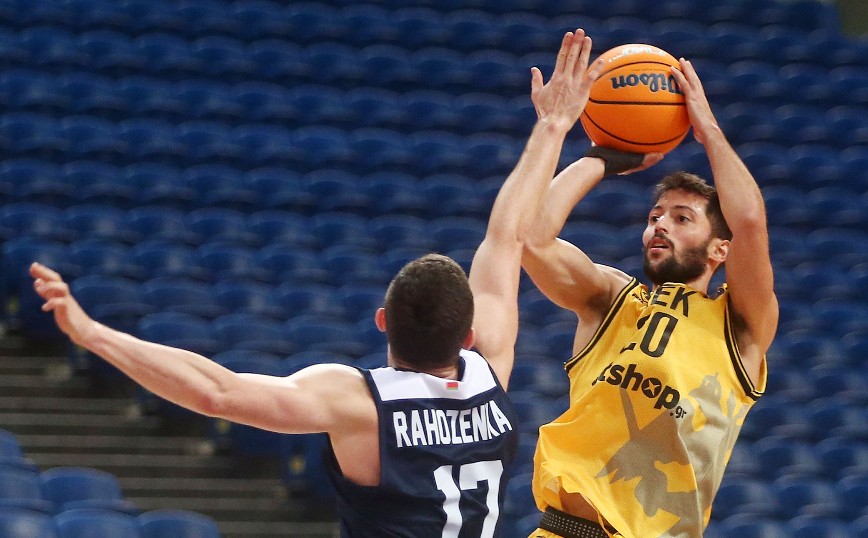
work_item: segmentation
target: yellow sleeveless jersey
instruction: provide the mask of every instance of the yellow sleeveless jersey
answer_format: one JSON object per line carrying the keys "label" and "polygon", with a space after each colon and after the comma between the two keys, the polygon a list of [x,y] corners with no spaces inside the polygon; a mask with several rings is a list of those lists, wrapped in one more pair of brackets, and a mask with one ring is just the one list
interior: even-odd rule
{"label": "yellow sleeveless jersey", "polygon": [[747,412],[764,391],[766,374],[763,360],[760,387],[754,387],[743,367],[732,331],[726,287],[713,299],[683,284],[664,284],[652,292],[633,279],[621,292],[589,344],[565,364],[570,381],[570,408],[555,421],[541,427],[535,458],[534,493],[539,509],[549,506],[561,509],[557,490],[582,494],[624,538],[701,537],[710,516],[712,502]]}

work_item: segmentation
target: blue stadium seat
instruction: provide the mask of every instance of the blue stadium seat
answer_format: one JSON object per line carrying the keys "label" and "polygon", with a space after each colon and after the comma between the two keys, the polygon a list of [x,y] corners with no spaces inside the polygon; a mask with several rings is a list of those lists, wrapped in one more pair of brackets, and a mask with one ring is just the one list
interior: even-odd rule
{"label": "blue stadium seat", "polygon": [[406,136],[397,131],[378,127],[365,127],[352,130],[349,134],[349,143],[351,150],[358,160],[357,169],[363,174],[384,173],[390,171],[405,171],[412,168],[416,156],[406,140]]}
{"label": "blue stadium seat", "polygon": [[456,249],[476,249],[484,238],[486,225],[483,220],[470,217],[451,216],[434,218],[429,224],[429,233],[436,243],[437,251],[443,253]]}
{"label": "blue stadium seat", "polygon": [[372,320],[376,311],[380,308],[384,306],[385,292],[386,287],[379,285],[371,285],[350,283],[339,287],[336,291],[336,298],[343,308],[349,319],[354,319],[359,322],[368,321]]}
{"label": "blue stadium seat", "polygon": [[507,484],[502,512],[503,516],[514,520],[538,512],[533,497],[532,486],[533,474],[528,472],[512,476]]}
{"label": "blue stadium seat", "polygon": [[396,9],[388,15],[389,16],[379,24],[393,27],[392,34],[386,33],[385,35],[401,46],[412,50],[416,50],[428,46],[433,46],[443,43],[448,43],[453,39],[450,27],[445,23],[443,14],[439,11],[430,7],[414,6]]}
{"label": "blue stadium seat", "polygon": [[742,514],[740,513],[723,520],[719,526],[720,536],[729,537],[737,536],[741,538],[791,538],[785,524],[776,518],[770,517],[758,517],[753,514]]}
{"label": "blue stadium seat", "polygon": [[412,61],[412,55],[407,49],[400,46],[385,44],[373,44],[360,50],[356,62],[361,66],[363,74],[368,79],[375,79],[382,85],[401,91],[405,91],[418,87],[419,72]]}
{"label": "blue stadium seat", "polygon": [[[868,445],[863,441],[841,436],[824,438],[817,443],[816,450],[826,475],[831,479],[842,480],[849,476],[855,477],[868,475]],[[863,483],[868,487],[868,482],[863,479]]]}
{"label": "blue stadium seat", "polygon": [[182,123],[178,127],[178,134],[180,142],[187,147],[187,152],[184,156],[184,165],[191,165],[218,162],[216,163],[238,163],[242,156],[242,149],[237,143],[233,128],[223,123],[215,121],[196,120]]}
{"label": "blue stadium seat", "polygon": [[43,496],[40,484],[38,471],[29,469],[7,466],[0,466],[0,509],[25,509],[32,512],[48,514],[53,514],[54,505]]}
{"label": "blue stadium seat", "polygon": [[370,233],[383,248],[392,249],[410,247],[421,250],[431,250],[435,247],[435,243],[429,235],[428,222],[417,216],[396,213],[391,213],[373,217],[369,222]]}
{"label": "blue stadium seat", "polygon": [[360,51],[345,43],[332,41],[321,41],[310,43],[300,51],[299,55],[295,60],[307,64],[316,76],[310,76],[312,81],[329,85],[332,89],[353,86],[366,80],[365,76],[377,76],[373,73],[367,72],[362,64]]}
{"label": "blue stadium seat", "polygon": [[350,357],[361,357],[373,351],[360,341],[354,324],[350,322],[336,319],[332,317],[313,314],[306,314],[291,318],[283,325],[283,329],[298,350],[315,351],[323,351]]}
{"label": "blue stadium seat", "polygon": [[29,471],[38,471],[38,466],[29,458],[25,456],[17,436],[11,432],[0,428],[0,469],[7,467],[20,468]]}
{"label": "blue stadium seat", "polygon": [[285,243],[275,242],[264,247],[256,253],[256,258],[261,267],[270,273],[270,282],[278,285],[287,284],[293,287],[303,285],[315,285],[327,282],[329,278],[329,271],[321,262],[317,251],[302,247],[288,247]]}
{"label": "blue stadium seat", "polygon": [[283,356],[288,355],[300,348],[300,343],[296,342],[292,334],[286,331],[282,323],[264,316],[247,313],[230,313],[214,319],[212,326],[221,341],[224,348],[257,351]]}
{"label": "blue stadium seat", "polygon": [[296,121],[300,114],[296,107],[290,102],[288,91],[280,85],[268,82],[254,80],[237,83],[231,91],[232,96],[242,118],[249,122],[274,122],[284,125],[288,125]]}
{"label": "blue stadium seat", "polygon": [[842,510],[841,503],[833,486],[829,482],[813,477],[808,477],[801,475],[781,475],[771,483],[771,492],[778,498],[779,516],[783,519],[792,519],[801,515],[808,515],[832,517],[838,517]]}
{"label": "blue stadium seat", "polygon": [[539,394],[533,391],[510,390],[509,394],[518,418],[519,424],[518,430],[527,435],[536,434],[540,426],[553,420],[563,411],[552,405],[551,401],[545,398],[540,398]]}
{"label": "blue stadium seat", "polygon": [[494,15],[480,9],[456,9],[445,14],[444,21],[449,27],[449,31],[453,38],[449,44],[450,48],[462,53],[470,53],[485,49],[497,49],[502,39],[502,32]]}
{"label": "blue stadium seat", "polygon": [[361,247],[355,247],[350,243],[341,243],[324,249],[321,253],[320,257],[323,267],[329,271],[329,283],[336,286],[340,286],[348,284],[363,284],[386,287],[393,275],[386,272],[379,260],[379,256],[376,251]]}
{"label": "blue stadium seat", "polygon": [[853,536],[848,521],[836,518],[812,515],[801,515],[792,519],[787,522],[787,528],[792,534],[793,538],[850,538]]}
{"label": "blue stadium seat", "polygon": [[55,87],[57,78],[51,74],[36,70],[28,69],[11,69],[0,76],[0,94],[5,110],[12,111],[16,110],[34,112],[42,114],[50,114],[67,113],[71,105],[69,98],[62,89]]}
{"label": "blue stadium seat", "polygon": [[[853,521],[857,521],[861,520],[862,528],[868,530],[864,525],[868,512],[865,505],[864,500],[868,494],[868,474],[863,470],[844,476],[834,484],[842,504],[843,516]],[[858,446],[864,451],[864,443]],[[864,535],[859,534],[860,538]]]}
{"label": "blue stadium seat", "polygon": [[433,89],[456,93],[462,93],[475,90],[473,83],[476,79],[474,74],[465,60],[465,56],[450,45],[450,47],[439,46],[427,47],[412,53],[412,60],[420,73],[428,73],[427,81]]}
{"label": "blue stadium seat", "polygon": [[167,31],[154,31],[139,36],[133,41],[138,53],[144,57],[143,71],[152,76],[174,80],[204,75],[201,59],[194,55],[192,44],[177,34]]}
{"label": "blue stadium seat", "polygon": [[801,189],[794,186],[773,185],[764,188],[763,193],[769,220],[777,226],[793,227],[797,229],[813,224],[818,215],[816,209],[805,202],[805,192]]}
{"label": "blue stadium seat", "polygon": [[[272,167],[285,167],[291,170],[299,167],[306,156],[300,148],[295,147],[294,132],[282,126],[261,124],[243,124],[235,130],[235,138],[241,148],[244,159],[241,163],[247,168],[254,169]],[[279,202],[272,203],[266,207],[278,207],[287,203],[279,198]],[[284,169],[283,176],[288,173]]]}
{"label": "blue stadium seat", "polygon": [[134,246],[138,246],[143,242],[151,241],[169,243],[179,247],[190,247],[199,245],[202,241],[202,237],[187,228],[185,220],[186,213],[177,208],[167,207],[159,205],[145,205],[128,211],[127,216],[129,226],[141,237],[142,241]]}
{"label": "blue stadium seat", "polygon": [[854,370],[843,361],[832,362],[828,360],[828,363],[819,365],[810,371],[810,382],[816,386],[818,395],[832,396],[845,403],[857,406],[868,403],[868,395],[864,389],[868,380],[868,373],[863,370]]}
{"label": "blue stadium seat", "polygon": [[[192,39],[198,38],[200,40],[212,37],[229,36],[236,34],[239,30],[239,21],[229,16],[227,7],[223,4],[214,0],[184,0],[174,7],[174,11],[183,23],[182,31],[185,37]],[[201,58],[204,64],[213,58],[206,56]]]}
{"label": "blue stadium seat", "polygon": [[128,227],[126,216],[126,211],[106,205],[96,204],[77,204],[64,210],[64,219],[67,227],[79,238],[105,239],[130,244],[137,242],[140,238],[136,232]]}
{"label": "blue stadium seat", "polygon": [[248,45],[248,53],[256,67],[257,78],[272,83],[279,83],[288,82],[295,83],[308,77],[313,68],[305,62],[300,61],[302,50],[298,45],[285,39],[285,34],[277,38],[271,38],[257,39]]}
{"label": "blue stadium seat", "polygon": [[221,244],[249,248],[260,246],[259,238],[247,230],[246,214],[238,210],[218,207],[203,207],[189,212],[185,215],[185,226],[201,238],[200,250],[210,243],[216,245]]}
{"label": "blue stadium seat", "polygon": [[[191,53],[198,61],[201,73],[205,76],[234,83],[250,79],[257,72],[255,64],[247,54],[243,42],[223,34],[205,35],[191,42]],[[203,9],[199,11],[203,12],[220,13],[220,8],[215,6],[213,10]],[[224,21],[232,19],[222,16],[218,18]]]}
{"label": "blue stadium seat", "polygon": [[247,231],[253,234],[258,238],[258,242],[264,246],[271,246],[287,248],[310,248],[318,245],[318,240],[314,233],[308,229],[308,222],[306,218],[294,212],[275,210],[260,210],[247,215]]}
{"label": "blue stadium seat", "polygon": [[207,356],[213,356],[224,349],[213,329],[208,319],[192,314],[181,312],[166,311],[162,312],[155,312],[142,317],[137,324],[135,334],[145,340],[192,351]]}
{"label": "blue stadium seat", "polygon": [[816,400],[809,403],[805,411],[806,419],[813,427],[815,439],[820,440],[832,436],[842,436],[857,439],[865,439],[868,434],[868,411],[862,406],[857,406],[832,396]]}
{"label": "blue stadium seat", "polygon": [[391,11],[382,6],[370,4],[360,4],[350,3],[338,10],[336,14],[340,27],[345,29],[344,34],[340,37],[341,41],[360,48],[377,43],[393,43],[399,41],[403,42],[400,24],[396,23],[395,19],[400,10]]}
{"label": "blue stadium seat", "polygon": [[161,312],[180,312],[208,319],[212,319],[225,313],[224,309],[215,302],[211,293],[210,285],[202,281],[186,277],[172,276],[164,276],[147,280],[141,284],[140,289],[142,300],[156,311]]}
{"label": "blue stadium seat", "polygon": [[127,143],[116,136],[114,123],[104,119],[93,116],[79,115],[81,116],[67,116],[60,121],[58,133],[66,140],[68,154],[73,159],[99,159],[111,162],[125,158],[128,151]]}
{"label": "blue stadium seat", "polygon": [[863,204],[860,198],[861,192],[853,188],[834,186],[822,186],[807,193],[806,202],[818,215],[822,215],[825,226],[833,227],[845,227],[860,228],[864,223]]}
{"label": "blue stadium seat", "polygon": [[235,94],[232,88],[222,81],[216,81],[196,79],[178,81],[177,94],[185,103],[185,110],[189,117],[199,120],[231,121],[237,121],[248,118],[242,105],[235,100]]}
{"label": "blue stadium seat", "polygon": [[567,394],[569,383],[561,362],[554,360],[539,360],[533,359],[525,360],[519,359],[514,366],[510,380],[510,391],[530,391],[549,398],[557,398]]}
{"label": "blue stadium seat", "polygon": [[24,508],[0,508],[0,535],[9,538],[58,538],[55,529],[53,518],[48,514]]}
{"label": "blue stadium seat", "polygon": [[116,6],[114,11],[122,13],[124,18],[123,29],[134,35],[139,35],[143,33],[157,31],[176,32],[180,33],[184,27],[184,21],[174,6],[153,3],[145,0],[124,0],[120,5],[120,10]]}
{"label": "blue stadium seat", "polygon": [[126,499],[122,491],[117,477],[113,474],[105,471],[90,467],[61,466],[52,468],[41,472],[40,477],[41,488],[46,499],[53,503],[57,513],[73,509],[86,509],[93,508],[113,510],[126,514],[137,515],[139,510],[134,503]]}
{"label": "blue stadium seat", "polygon": [[68,250],[69,256],[73,263],[79,266],[84,274],[96,274],[128,278],[141,281],[146,277],[144,269],[131,261],[129,245],[114,241],[99,239],[81,239],[70,244]]}
{"label": "blue stadium seat", "polygon": [[137,518],[142,538],[221,538],[221,533],[215,520],[209,516],[193,511],[177,509],[154,509],[140,514]]}
{"label": "blue stadium seat", "polygon": [[767,481],[754,477],[732,476],[725,476],[719,488],[712,507],[712,515],[715,520],[724,522],[735,516],[758,519],[775,517],[778,511],[777,500],[773,494]]}
{"label": "blue stadium seat", "polygon": [[111,510],[82,508],[68,510],[55,515],[54,519],[58,534],[58,538],[92,538],[96,536],[103,538],[140,538],[139,528],[135,516]]}
{"label": "blue stadium seat", "polygon": [[[541,52],[548,53],[557,47],[557,32],[553,32],[546,18],[536,10],[525,11],[521,10],[510,10],[499,17],[499,24],[502,28],[504,38],[500,40],[500,49],[513,54],[525,54],[529,52]],[[520,35],[520,39],[513,38]]]}
{"label": "blue stadium seat", "polygon": [[756,441],[771,436],[780,436],[801,439],[809,439],[813,431],[813,427],[807,423],[803,413],[795,407],[793,403],[785,399],[770,395],[761,399],[750,412],[744,423],[741,433],[742,438],[752,441]]}
{"label": "blue stadium seat", "polygon": [[488,131],[507,133],[514,132],[523,126],[517,119],[515,111],[506,98],[496,93],[473,92],[460,95],[454,99],[452,105],[458,117],[460,130],[464,134],[470,134]]}
{"label": "blue stadium seat", "polygon": [[130,161],[154,161],[164,163],[177,163],[186,162],[188,147],[182,140],[180,133],[176,125],[157,117],[148,116],[143,118],[133,118],[121,121],[118,125],[118,137],[128,144]]}
{"label": "blue stadium seat", "polygon": [[226,312],[250,313],[260,315],[278,320],[283,320],[291,313],[276,301],[272,286],[255,282],[239,280],[219,280],[211,287],[215,302],[224,308]]}
{"label": "blue stadium seat", "polygon": [[289,34],[293,42],[302,43],[311,43],[333,39],[339,39],[342,29],[338,22],[339,18],[337,8],[324,3],[309,2],[305,3],[293,3],[285,7],[287,21],[290,25]]}
{"label": "blue stadium seat", "polygon": [[[185,184],[197,192],[197,205],[202,208],[209,207],[246,213],[257,210],[260,206],[259,193],[251,186],[247,184],[241,170],[225,164],[203,164],[189,167],[183,171],[182,176]],[[261,244],[252,237],[248,239],[257,244]]]}
{"label": "blue stadium seat", "polygon": [[387,171],[368,174],[362,178],[363,189],[371,198],[374,209],[380,214],[389,214],[396,213],[400,214],[427,217],[434,203],[419,192],[418,185],[418,179],[413,175],[406,172],[394,171]]}
{"label": "blue stadium seat", "polygon": [[760,475],[768,480],[785,475],[796,475],[816,477],[822,476],[823,466],[812,445],[804,441],[800,441],[790,438],[773,435],[769,435],[762,439],[757,440],[753,445],[759,467]]}
{"label": "blue stadium seat", "polygon": [[40,114],[25,112],[10,112],[0,116],[0,140],[3,140],[6,149],[10,154],[22,157],[32,157],[51,160],[59,160],[65,156],[69,148],[66,140],[60,135],[58,122],[54,119]]}
{"label": "blue stadium seat", "polygon": [[269,271],[259,266],[257,258],[257,252],[254,248],[222,241],[214,241],[205,243],[197,249],[197,262],[208,273],[212,282],[217,280],[230,279],[265,282],[271,281],[272,275]]}
{"label": "blue stadium seat", "polygon": [[[176,121],[185,116],[185,102],[180,98],[175,90],[175,84],[166,80],[138,75],[133,75],[119,79],[116,84],[117,95],[125,101],[126,114],[120,125],[122,127],[132,124],[167,131],[167,125],[153,122],[154,119]],[[133,151],[145,151],[134,146],[128,135],[127,139]],[[148,122],[134,121],[134,117],[141,118],[149,118]],[[143,139],[144,135],[138,135],[135,140]]]}
{"label": "blue stadium seat", "polygon": [[44,241],[70,242],[78,237],[76,233],[64,225],[64,214],[61,210],[43,203],[36,203],[23,202],[4,205],[0,210],[0,226],[7,230],[10,238],[27,238],[40,239]]}
{"label": "blue stadium seat", "polygon": [[360,178],[356,173],[334,168],[323,168],[307,174],[302,178],[305,184],[304,188],[317,202],[317,212],[345,212],[361,214],[367,213],[371,205],[371,201],[364,191],[359,190]]}
{"label": "blue stadium seat", "polygon": [[[282,5],[270,0],[242,0],[233,4],[229,7],[230,13],[228,17],[237,23],[233,33],[239,37],[248,41],[267,38],[284,38],[290,35],[292,25],[287,12]],[[218,13],[223,13],[223,10],[218,10]]]}
{"label": "blue stadium seat", "polygon": [[86,58],[84,54],[76,45],[75,38],[70,31],[61,26],[36,24],[32,26],[22,28],[19,34],[17,42],[22,45],[27,55],[27,65],[36,67],[49,71],[54,69],[61,70],[86,65]]}
{"label": "blue stadium seat", "polygon": [[[130,36],[124,32],[102,26],[95,26],[81,33],[77,39],[77,47],[87,55],[88,69],[105,76],[117,78],[132,75],[141,71],[144,66],[144,58],[136,49]],[[108,86],[91,86],[92,92],[78,94],[82,100],[78,102],[84,104],[87,110],[92,106],[101,109],[111,103],[117,105],[124,101],[118,101],[119,97],[102,91]],[[75,12],[81,13],[99,2],[78,2]],[[107,99],[107,105],[102,105],[94,98],[97,94]],[[106,13],[118,13],[113,5],[112,8],[104,8]]]}

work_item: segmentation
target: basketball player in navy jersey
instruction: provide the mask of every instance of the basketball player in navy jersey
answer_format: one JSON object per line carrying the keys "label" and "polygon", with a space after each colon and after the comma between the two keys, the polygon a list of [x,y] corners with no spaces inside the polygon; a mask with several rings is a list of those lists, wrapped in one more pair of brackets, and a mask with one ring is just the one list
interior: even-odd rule
{"label": "basketball player in navy jersey", "polygon": [[539,116],[518,163],[505,182],[493,206],[488,231],[473,260],[469,279],[455,262],[445,256],[427,255],[406,265],[393,280],[385,295],[385,306],[376,312],[375,321],[388,339],[388,368],[362,370],[339,364],[316,364],[287,377],[235,373],[200,355],[135,338],[95,322],[80,308],[59,274],[37,263],[30,267],[35,289],[45,301],[43,310],[53,312],[57,325],[77,344],[103,358],[153,393],[195,412],[282,433],[326,432],[330,438],[331,460],[343,537],[467,538],[497,536],[507,468],[513,459],[518,436],[515,416],[505,394],[513,362],[518,326],[517,298],[523,243],[557,165],[564,138],[579,118],[599,68],[587,69],[591,40],[580,30],[565,34],[552,77],[545,85],[540,70],[533,68],[531,97]]}

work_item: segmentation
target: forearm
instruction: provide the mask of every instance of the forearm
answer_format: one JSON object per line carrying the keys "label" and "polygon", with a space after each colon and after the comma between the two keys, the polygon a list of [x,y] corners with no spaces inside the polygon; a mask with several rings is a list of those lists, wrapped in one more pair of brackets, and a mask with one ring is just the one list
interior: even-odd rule
{"label": "forearm", "polygon": [[761,192],[753,176],[719,128],[707,130],[704,144],[720,200],[722,211],[729,227],[736,234],[741,231],[753,232],[758,229],[766,229],[766,216],[765,207]]}
{"label": "forearm", "polygon": [[596,158],[582,158],[565,168],[554,180],[549,187],[544,196],[541,209],[536,216],[532,227],[529,232],[528,243],[537,246],[545,245],[554,241],[561,232],[569,216],[576,205],[599,183],[603,176],[604,162]]}
{"label": "forearm", "polygon": [[566,125],[540,120],[535,124],[532,132],[516,166],[506,180],[496,199],[491,212],[489,233],[507,234],[511,240],[522,241],[528,235],[547,187],[555,173],[566,134],[570,128]]}
{"label": "forearm", "polygon": [[94,322],[94,327],[80,345],[107,361],[146,389],[161,397],[193,411],[208,415],[216,415],[218,397],[228,391],[235,374],[207,358],[192,352],[142,340]]}

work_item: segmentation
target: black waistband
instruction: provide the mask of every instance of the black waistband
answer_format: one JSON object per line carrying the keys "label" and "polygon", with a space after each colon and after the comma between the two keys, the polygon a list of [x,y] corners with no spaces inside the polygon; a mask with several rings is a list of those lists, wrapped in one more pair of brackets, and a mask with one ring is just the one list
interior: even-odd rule
{"label": "black waistband", "polygon": [[610,535],[601,527],[599,523],[572,515],[556,509],[548,507],[543,515],[539,527],[544,530],[554,533],[564,538],[609,538]]}

